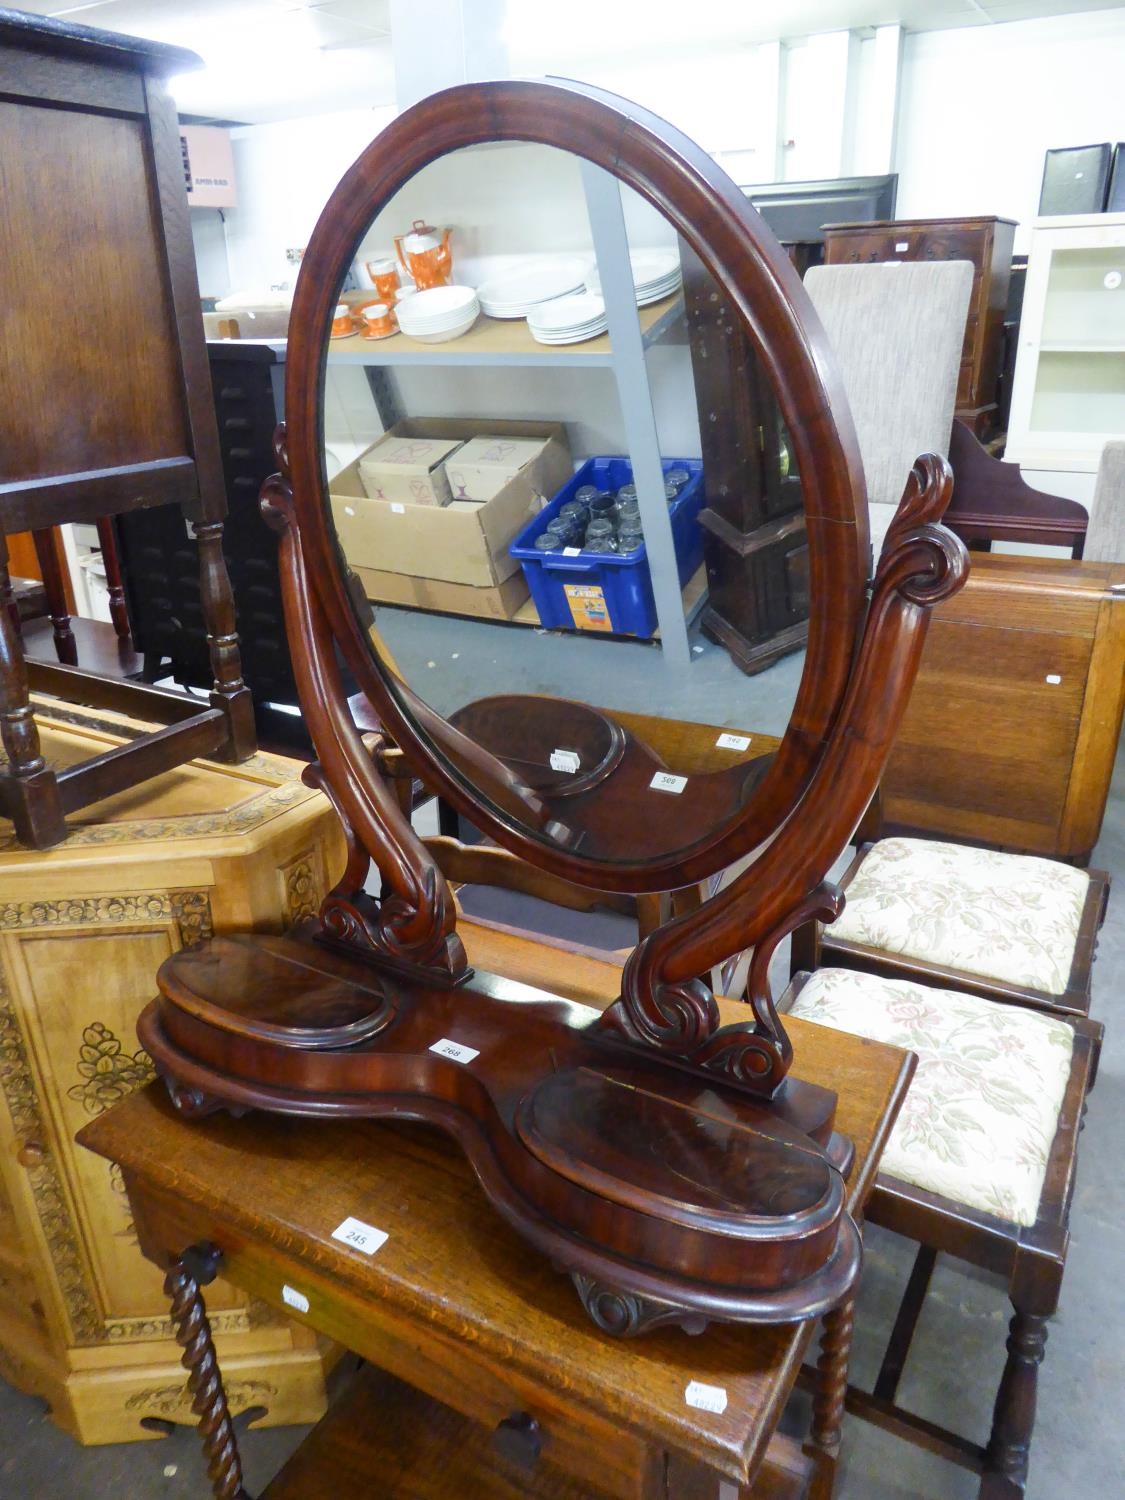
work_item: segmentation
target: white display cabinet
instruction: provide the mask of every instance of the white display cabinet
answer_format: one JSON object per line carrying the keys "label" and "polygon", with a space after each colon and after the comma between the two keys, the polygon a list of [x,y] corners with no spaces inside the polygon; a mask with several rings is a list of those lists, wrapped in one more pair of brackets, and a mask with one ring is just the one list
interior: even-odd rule
{"label": "white display cabinet", "polygon": [[1041,218],[1033,227],[1005,457],[1018,463],[1029,483],[1089,503],[1102,448],[1108,439],[1125,436],[1125,213]]}

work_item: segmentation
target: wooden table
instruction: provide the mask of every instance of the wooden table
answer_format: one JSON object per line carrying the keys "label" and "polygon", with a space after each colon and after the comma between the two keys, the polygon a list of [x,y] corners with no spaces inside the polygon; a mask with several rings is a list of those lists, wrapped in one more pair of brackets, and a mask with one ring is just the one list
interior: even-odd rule
{"label": "wooden table", "polygon": [[[197,1286],[217,1267],[185,1248],[212,1245],[222,1251],[222,1275],[247,1292],[352,1348],[377,1368],[348,1392],[266,1491],[269,1500],[327,1495],[551,1497],[555,1500],[733,1500],[830,1494],[843,1410],[852,1310],[846,1306],[825,1320],[811,1434],[804,1451],[775,1434],[814,1325],[712,1327],[699,1338],[664,1329],[633,1341],[614,1341],[591,1326],[568,1281],[508,1229],[484,1198],[462,1156],[442,1135],[410,1123],[218,1116],[188,1125],[175,1117],[159,1086],[149,1086],[83,1129],[80,1142],[122,1165],[142,1249],[170,1270],[166,1285],[181,1332],[217,1496],[239,1496],[240,1471]],[[839,1089],[838,1127],[856,1142],[856,1160],[848,1182],[850,1210],[860,1213],[913,1066],[908,1053],[791,1020],[797,1074]],[[552,979],[575,1000],[602,1005],[618,991],[617,966],[462,922],[459,927],[474,964],[528,983]],[[349,1216],[384,1231],[390,1238],[371,1256],[332,1237]],[[693,1409],[684,1397],[692,1380],[725,1391],[722,1413]],[[497,1454],[489,1435],[529,1456],[538,1435],[543,1457],[531,1472]],[[742,1008],[724,1000],[724,1019],[738,1019]]]}

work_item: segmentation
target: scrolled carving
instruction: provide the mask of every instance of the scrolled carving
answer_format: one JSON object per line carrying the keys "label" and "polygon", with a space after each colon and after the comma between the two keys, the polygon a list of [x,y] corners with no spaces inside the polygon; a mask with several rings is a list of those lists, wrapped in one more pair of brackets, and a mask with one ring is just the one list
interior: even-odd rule
{"label": "scrolled carving", "polygon": [[931,453],[917,458],[899,506],[886,535],[874,579],[874,593],[894,591],[915,605],[932,606],[956,593],[968,576],[968,556],[964,546],[952,531],[938,524],[952,496],[953,474],[946,460]]}
{"label": "scrolled carving", "polygon": [[571,1271],[571,1279],[586,1312],[599,1330],[613,1337],[633,1338],[659,1326],[674,1324],[690,1335],[702,1334],[708,1325],[708,1319],[700,1314],[638,1295],[621,1292],[605,1286],[592,1276]]}
{"label": "scrolled carving", "polygon": [[699,978],[676,984],[665,984],[646,989],[628,985],[629,969],[627,964],[623,977],[622,998],[603,1014],[604,1029],[616,1032],[629,1041],[655,1046],[682,1056],[688,1055],[715,1031],[718,1021],[718,1008],[710,988]]}
{"label": "scrolled carving", "polygon": [[754,1015],[754,1022],[724,1027],[713,1035],[690,1057],[693,1064],[722,1075],[727,1080],[768,1098],[777,1092],[788,1072],[793,1058],[792,1045],[777,1012],[769,980],[769,965],[781,941],[809,920],[833,921],[843,907],[843,894],[835,885],[824,882],[756,945],[748,974],[745,997]]}

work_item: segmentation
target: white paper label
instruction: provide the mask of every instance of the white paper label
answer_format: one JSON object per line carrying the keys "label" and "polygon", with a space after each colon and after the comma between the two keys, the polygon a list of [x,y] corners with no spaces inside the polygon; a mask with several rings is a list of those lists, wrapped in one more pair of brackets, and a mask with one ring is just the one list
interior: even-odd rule
{"label": "white paper label", "polygon": [[685,1389],[685,1400],[688,1405],[694,1408],[720,1414],[726,1410],[727,1398],[726,1389],[692,1380]]}
{"label": "white paper label", "polygon": [[579,771],[581,762],[578,753],[572,750],[556,748],[551,753],[549,760],[551,769],[562,772],[575,773]]}
{"label": "white paper label", "polygon": [[1048,674],[1045,679],[1046,683],[1052,685],[1060,685],[1062,680],[1061,675],[1057,674]]}
{"label": "white paper label", "polygon": [[896,242],[894,248],[896,253],[903,253],[909,250],[909,241],[903,241],[901,242]]}
{"label": "white paper label", "polygon": [[388,1234],[349,1215],[332,1233],[332,1237],[351,1247],[369,1255],[373,1254],[385,1244],[388,1238]]}
{"label": "white paper label", "polygon": [[650,783],[650,788],[661,791],[676,794],[681,794],[687,784],[687,777],[674,775],[668,772],[657,772],[653,777]]}
{"label": "white paper label", "polygon": [[447,1039],[443,1039],[431,1045],[429,1050],[450,1059],[463,1064],[469,1063],[479,1055],[479,1049],[474,1049]]}
{"label": "white paper label", "polygon": [[401,503],[392,502],[390,506],[392,513],[399,514],[405,514],[405,505]]}
{"label": "white paper label", "polygon": [[562,555],[566,557],[576,557],[581,555],[581,549],[576,547],[564,547],[562,550]]}
{"label": "white paper label", "polygon": [[727,733],[723,733],[717,738],[716,747],[738,751],[744,751],[750,747],[751,737]]}
{"label": "white paper label", "polygon": [[306,1296],[287,1284],[283,1284],[281,1291],[282,1300],[287,1305],[303,1313],[308,1313],[310,1304]]}

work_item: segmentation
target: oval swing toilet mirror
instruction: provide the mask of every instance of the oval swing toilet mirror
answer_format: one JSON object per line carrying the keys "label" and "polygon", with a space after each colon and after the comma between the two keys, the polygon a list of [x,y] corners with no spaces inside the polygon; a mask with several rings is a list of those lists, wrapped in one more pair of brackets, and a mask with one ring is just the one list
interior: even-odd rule
{"label": "oval swing toilet mirror", "polygon": [[[840,703],[863,610],[868,544],[859,465],[835,378],[797,274],[743,197],[704,154],[636,109],[595,91],[550,85],[508,84],[452,90],[425,102],[380,135],[336,190],[307,249],[295,298],[287,370],[288,449],[305,551],[317,576],[342,575],[324,605],[381,720],[430,785],[495,841],[570,878],[606,889],[657,890],[707,877],[763,842],[786,818],[807,784]],[[701,512],[722,517],[722,495],[708,496],[699,430],[737,410],[760,441],[744,465],[747,486],[770,484],[783,543],[779,564],[808,608],[808,647],[758,677],[742,676],[715,645],[678,664],[668,642],[647,647],[611,636],[652,631],[654,588],[685,610],[703,585]],[[523,612],[540,630],[426,610],[503,608],[527,573],[536,592]],[[428,260],[416,288],[397,245],[418,239],[443,255],[445,283],[435,288]],[[715,384],[719,352],[736,335],[754,351],[754,362]],[[355,601],[358,594],[376,603],[375,630]],[[370,287],[344,291],[353,268]]]}

